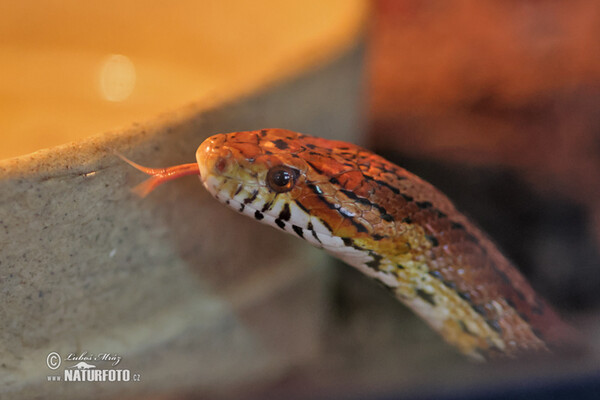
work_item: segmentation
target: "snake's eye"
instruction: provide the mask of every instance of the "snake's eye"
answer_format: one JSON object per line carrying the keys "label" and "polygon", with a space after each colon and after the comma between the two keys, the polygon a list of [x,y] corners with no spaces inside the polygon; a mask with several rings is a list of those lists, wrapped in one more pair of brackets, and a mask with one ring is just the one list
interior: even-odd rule
{"label": "snake's eye", "polygon": [[298,171],[292,168],[283,165],[279,165],[272,168],[268,171],[266,180],[269,187],[274,191],[278,193],[281,193],[289,191],[294,187],[298,175]]}

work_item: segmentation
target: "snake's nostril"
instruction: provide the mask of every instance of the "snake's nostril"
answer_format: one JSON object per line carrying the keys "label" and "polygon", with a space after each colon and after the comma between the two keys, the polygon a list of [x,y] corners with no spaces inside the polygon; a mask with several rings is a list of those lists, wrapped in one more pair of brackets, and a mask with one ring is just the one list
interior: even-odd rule
{"label": "snake's nostril", "polygon": [[219,173],[223,173],[226,168],[227,164],[227,160],[223,157],[219,157],[216,161],[214,165],[215,165],[215,168]]}

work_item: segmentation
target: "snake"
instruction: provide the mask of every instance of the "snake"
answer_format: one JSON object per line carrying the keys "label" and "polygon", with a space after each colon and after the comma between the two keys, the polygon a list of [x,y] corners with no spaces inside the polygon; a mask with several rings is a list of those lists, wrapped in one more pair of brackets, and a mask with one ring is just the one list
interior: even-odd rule
{"label": "snake", "polygon": [[298,237],[338,258],[378,282],[420,317],[448,343],[470,358],[476,360],[520,357],[526,354],[551,353],[573,340],[575,332],[542,297],[537,294],[525,278],[489,237],[454,206],[451,200],[432,185],[401,167],[362,147],[349,143],[315,137],[283,129],[264,129],[213,135],[203,141],[196,151],[196,162],[158,169],[144,167],[124,158],[128,163],[152,176],[133,190],[143,197],[163,183],[185,175],[199,175],[203,185],[213,197],[239,213]]}

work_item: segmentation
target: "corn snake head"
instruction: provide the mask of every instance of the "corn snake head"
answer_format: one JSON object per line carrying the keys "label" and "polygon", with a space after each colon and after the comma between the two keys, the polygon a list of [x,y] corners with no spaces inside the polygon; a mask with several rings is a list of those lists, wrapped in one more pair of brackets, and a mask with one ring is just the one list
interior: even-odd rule
{"label": "corn snake head", "polygon": [[149,169],[130,163],[153,177],[138,187],[138,193],[145,195],[159,184],[183,175],[198,174],[204,186],[218,200],[245,215],[301,238],[337,257],[384,285],[400,300],[420,316],[449,343],[474,359],[519,356],[526,353],[551,351],[553,347],[571,343],[575,334],[535,292],[518,271],[502,254],[488,237],[455,208],[450,200],[433,186],[400,167],[356,145],[317,138],[282,129],[264,129],[259,131],[237,132],[212,136],[202,143],[196,153],[197,162],[163,169]]}

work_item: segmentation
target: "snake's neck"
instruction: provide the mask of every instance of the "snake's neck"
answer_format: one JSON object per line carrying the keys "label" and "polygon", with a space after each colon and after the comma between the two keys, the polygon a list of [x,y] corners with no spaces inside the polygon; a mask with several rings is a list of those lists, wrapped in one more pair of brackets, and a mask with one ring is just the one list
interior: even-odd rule
{"label": "snake's neck", "polygon": [[[373,256],[366,257],[357,255],[351,256],[344,255],[343,260],[371,278],[379,282],[399,300],[421,317],[430,327],[436,331],[449,343],[474,360],[483,361],[489,358],[515,355],[521,351],[516,342],[509,342],[504,338],[498,322],[486,319],[483,312],[475,307],[454,287],[446,285],[432,274],[428,264],[408,261],[399,264],[386,257],[380,259],[377,268],[373,268]],[[527,346],[530,350],[547,351],[545,343],[534,335],[530,335]],[[502,301],[494,300],[488,303],[506,318],[513,317]],[[334,251],[328,251],[334,255]]]}
{"label": "snake's neck", "polygon": [[[331,238],[321,241],[320,247],[380,283],[398,299],[423,319],[449,343],[474,360],[481,361],[492,358],[511,358],[529,354],[551,352],[557,347],[572,346],[578,336],[572,328],[563,322],[550,306],[536,294],[521,275],[487,238],[477,231],[485,253],[494,258],[498,275],[497,282],[470,284],[467,275],[463,283],[444,279],[436,260],[427,257],[430,252],[400,254],[374,250],[374,246],[367,246],[364,241],[346,238]],[[472,275],[474,271],[468,271],[459,267],[457,274]],[[405,234],[393,239],[398,242],[406,240]],[[508,278],[508,272],[511,277],[510,285],[500,281]]]}

